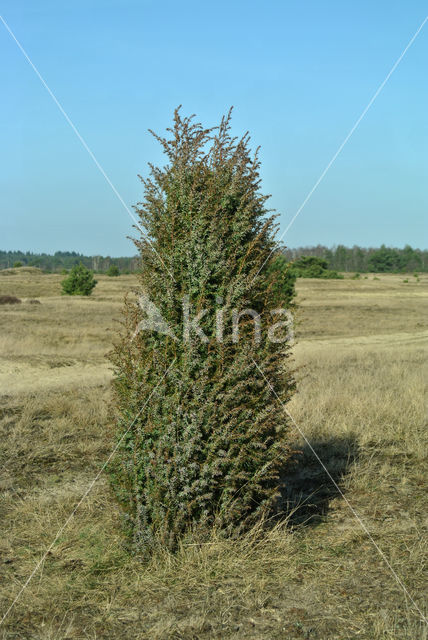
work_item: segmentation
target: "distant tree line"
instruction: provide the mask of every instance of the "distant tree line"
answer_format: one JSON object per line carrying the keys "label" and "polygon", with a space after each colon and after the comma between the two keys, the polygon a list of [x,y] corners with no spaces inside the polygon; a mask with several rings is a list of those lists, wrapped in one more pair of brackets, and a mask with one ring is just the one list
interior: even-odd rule
{"label": "distant tree line", "polygon": [[40,268],[45,272],[60,272],[71,269],[76,265],[82,264],[89,269],[98,273],[107,273],[113,266],[118,268],[119,273],[128,273],[135,272],[138,268],[139,259],[137,256],[131,257],[117,257],[113,258],[109,256],[86,256],[77,252],[59,251],[52,255],[44,253],[39,254],[30,252],[14,251],[6,251],[0,250],[0,269],[11,268],[15,266],[32,266]]}
{"label": "distant tree line", "polygon": [[[321,245],[296,248],[292,249],[288,248],[283,249],[283,253],[286,259],[291,262],[305,256],[314,256],[325,260],[327,269],[339,272],[411,272],[415,271],[428,272],[428,250],[414,249],[407,244],[403,249],[387,247],[383,245],[379,248],[363,248],[358,246],[348,247],[341,245],[331,248]],[[46,272],[61,272],[81,263],[88,268],[97,273],[107,273],[112,266],[117,267],[120,273],[132,273],[138,271],[139,257],[86,256],[75,252],[58,251],[52,255],[44,253],[40,254],[29,252],[0,250],[0,269],[10,268],[19,263],[23,266],[35,266]]]}
{"label": "distant tree line", "polygon": [[315,256],[326,260],[328,269],[340,272],[397,272],[428,271],[428,250],[414,249],[407,244],[403,249],[387,247],[383,245],[379,248],[363,248],[356,246],[349,248],[341,245],[331,248],[321,245],[309,247],[301,247],[293,249],[287,248],[282,251],[289,262],[297,260],[302,256]]}

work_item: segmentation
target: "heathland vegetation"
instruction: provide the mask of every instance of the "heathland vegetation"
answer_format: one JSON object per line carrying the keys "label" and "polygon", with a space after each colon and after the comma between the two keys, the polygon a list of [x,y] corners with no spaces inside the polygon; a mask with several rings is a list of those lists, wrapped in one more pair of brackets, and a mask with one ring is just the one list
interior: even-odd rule
{"label": "heathland vegetation", "polygon": [[[208,540],[187,539],[175,554],[162,550],[145,563],[124,549],[120,510],[102,468],[113,449],[111,393],[112,373],[105,357],[121,314],[124,294],[137,286],[136,276],[100,276],[91,297],[61,296],[61,275],[23,269],[0,275],[0,294],[21,299],[23,303],[0,305],[0,466],[1,470],[0,525],[0,613],[4,614],[54,540],[54,545],[0,628],[0,637],[44,640],[94,638],[100,639],[183,640],[251,640],[312,638],[316,640],[420,640],[426,636],[418,613],[346,503],[350,502],[418,607],[422,609],[426,578],[426,499],[425,484],[427,441],[426,395],[428,332],[428,275],[417,278],[386,274],[366,279],[296,280],[297,324],[294,352],[298,391],[287,406],[296,421],[293,465],[283,483],[284,521],[262,535],[257,528],[231,541],[214,531]],[[339,486],[343,496],[336,489],[302,437],[303,432]],[[97,481],[56,540],[56,536],[98,475]],[[27,304],[34,297],[41,304]]]}

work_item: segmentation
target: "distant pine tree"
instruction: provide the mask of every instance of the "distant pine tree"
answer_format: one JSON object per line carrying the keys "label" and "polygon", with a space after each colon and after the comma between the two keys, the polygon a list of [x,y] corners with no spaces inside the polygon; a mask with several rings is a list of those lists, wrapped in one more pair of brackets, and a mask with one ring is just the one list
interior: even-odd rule
{"label": "distant pine tree", "polygon": [[66,278],[61,282],[63,295],[80,295],[89,296],[98,282],[94,279],[93,273],[82,264],[80,263],[72,268],[67,278]]}

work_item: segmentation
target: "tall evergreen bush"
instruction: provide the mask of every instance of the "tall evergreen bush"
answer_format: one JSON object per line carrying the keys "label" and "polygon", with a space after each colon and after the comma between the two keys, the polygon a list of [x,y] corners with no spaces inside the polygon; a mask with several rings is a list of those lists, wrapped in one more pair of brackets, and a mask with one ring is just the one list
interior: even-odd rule
{"label": "tall evergreen bush", "polygon": [[[276,249],[274,217],[268,214],[265,195],[260,192],[258,153],[250,154],[248,133],[241,140],[230,136],[230,112],[216,129],[207,129],[176,111],[168,139],[156,136],[167,156],[168,164],[162,168],[150,165],[150,176],[143,180],[144,200],[135,208],[147,233],[135,240],[141,259],[138,296],[144,293],[144,305],[131,296],[125,300],[122,330],[111,357],[115,368],[115,384],[118,412],[118,450],[110,469],[113,488],[124,511],[128,532],[137,551],[147,551],[159,543],[173,549],[180,538],[193,528],[204,532],[214,525],[231,534],[246,528],[274,507],[280,473],[290,454],[290,425],[255,363],[262,369],[281,401],[287,403],[295,387],[289,363],[290,347],[287,342],[275,343],[268,339],[268,330],[280,319],[271,312],[272,271],[268,269],[271,252]],[[238,342],[231,329],[232,315],[250,308],[261,315],[261,341],[256,340],[253,317],[244,314],[240,319]],[[199,334],[192,326],[183,331],[183,316],[190,312],[191,318],[202,311]],[[152,332],[144,324],[155,307],[161,318]]]}

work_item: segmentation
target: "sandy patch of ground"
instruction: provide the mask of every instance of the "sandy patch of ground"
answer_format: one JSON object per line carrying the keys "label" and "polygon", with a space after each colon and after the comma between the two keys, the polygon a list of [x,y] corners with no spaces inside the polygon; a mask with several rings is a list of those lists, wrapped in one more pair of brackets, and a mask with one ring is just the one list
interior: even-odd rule
{"label": "sandy patch of ground", "polygon": [[49,360],[33,358],[29,359],[0,358],[0,396],[7,396],[18,395],[22,393],[34,393],[69,388],[73,386],[80,386],[91,387],[106,383],[112,378],[112,373],[108,363],[89,364],[81,361],[68,359],[53,358]]}

